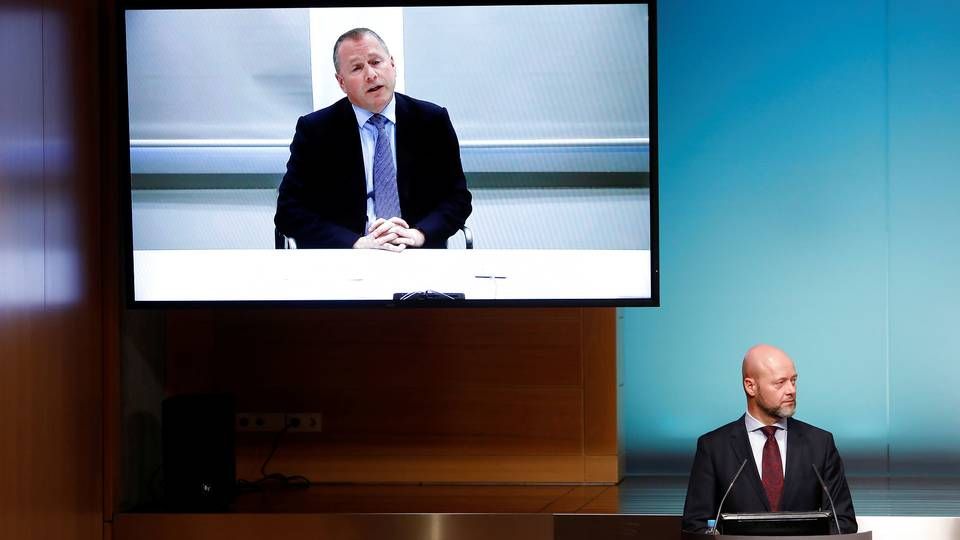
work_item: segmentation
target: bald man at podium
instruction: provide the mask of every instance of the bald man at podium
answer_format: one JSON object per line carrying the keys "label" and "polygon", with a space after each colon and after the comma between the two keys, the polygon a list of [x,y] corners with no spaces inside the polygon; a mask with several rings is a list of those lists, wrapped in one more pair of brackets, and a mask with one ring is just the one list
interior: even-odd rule
{"label": "bald man at podium", "polygon": [[742,365],[742,381],[747,403],[746,412],[741,418],[699,437],[689,481],[682,521],[682,530],[694,532],[705,532],[708,519],[716,518],[722,500],[729,487],[729,494],[723,504],[722,513],[799,512],[822,510],[833,511],[823,486],[829,491],[841,533],[855,533],[858,527],[842,461],[831,433],[793,418],[797,402],[797,374],[793,361],[784,351],[769,345],[762,344],[753,347],[746,353]]}

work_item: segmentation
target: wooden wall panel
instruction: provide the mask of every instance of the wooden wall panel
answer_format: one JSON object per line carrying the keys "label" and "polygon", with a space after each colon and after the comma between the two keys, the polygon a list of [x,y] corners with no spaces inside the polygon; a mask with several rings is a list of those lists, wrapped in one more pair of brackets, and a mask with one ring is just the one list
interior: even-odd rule
{"label": "wooden wall panel", "polygon": [[42,410],[31,397],[32,389],[38,388],[44,369],[38,363],[43,336],[43,272],[42,79],[42,11],[26,9],[15,15],[5,8],[0,19],[0,74],[21,73],[18,84],[7,84],[8,75],[0,86],[0,153],[0,254],[0,329],[0,425],[6,426],[5,436],[0,439],[0,477],[6,478],[0,485],[0,538],[29,538],[34,519],[29,517],[39,493],[31,489],[34,453],[40,440],[35,423]]}
{"label": "wooden wall panel", "polygon": [[616,343],[616,311],[612,309],[598,310],[584,310],[582,329],[584,378],[584,453],[587,457],[585,464],[585,476],[587,482],[616,482],[622,477],[618,453],[619,449],[618,426],[618,392]]}
{"label": "wooden wall panel", "polygon": [[110,141],[117,140],[117,114],[112,107],[118,101],[117,67],[112,55],[117,52],[117,39],[116,0],[101,0],[100,37],[102,46],[100,59],[101,133],[101,230],[101,258],[102,308],[101,325],[103,369],[102,379],[103,471],[103,490],[102,505],[104,517],[104,540],[110,540],[112,533],[110,525],[119,506],[122,476],[119,472],[123,455],[120,444],[122,411],[121,387],[120,324],[120,307],[122,299],[121,248],[119,197],[118,147]]}
{"label": "wooden wall panel", "polygon": [[96,9],[91,2],[6,2],[0,9],[0,185],[0,423],[5,430],[0,449],[0,538],[32,539],[49,538],[99,540],[102,534],[101,477],[101,374],[99,242],[99,158]]}
{"label": "wooden wall panel", "polygon": [[585,496],[591,492],[598,493],[613,486],[531,485],[464,485],[460,484],[424,485],[397,484],[391,485],[344,484],[314,485],[308,490],[279,490],[258,496],[237,498],[234,513],[251,513],[390,514],[527,514],[535,513],[573,512],[591,500]]}
{"label": "wooden wall panel", "polygon": [[[319,434],[287,434],[269,470],[308,475],[313,481],[360,482],[618,482],[616,398],[615,309],[561,309],[245,310],[172,310],[167,312],[166,391],[171,393],[233,392],[240,412],[322,412],[324,431]],[[238,469],[241,475],[255,476],[270,447],[270,436],[243,433],[238,440]]]}
{"label": "wooden wall panel", "polygon": [[[265,378],[283,383],[276,393],[287,394],[313,390],[318,384],[339,387],[344,385],[393,386],[408,384],[419,386],[462,383],[487,384],[580,385],[580,310],[574,309],[492,309],[372,310],[337,310],[171,311],[168,318],[169,347],[168,357],[174,369],[167,369],[167,384],[171,390],[188,391],[193,387],[237,386],[263,389]],[[225,377],[222,369],[228,361],[231,373]]]}
{"label": "wooden wall panel", "polygon": [[[378,484],[401,483],[451,483],[482,484],[559,483],[563,484],[583,482],[583,456],[529,455],[463,456],[401,455],[390,452],[389,444],[384,444],[384,455],[354,455],[344,452],[328,455],[319,455],[308,448],[282,448],[278,451],[280,455],[270,462],[267,473],[301,474],[315,483],[361,483]],[[250,480],[258,478],[261,465],[267,452],[263,448],[255,454],[248,454],[250,447],[242,447],[237,470],[239,478]]]}

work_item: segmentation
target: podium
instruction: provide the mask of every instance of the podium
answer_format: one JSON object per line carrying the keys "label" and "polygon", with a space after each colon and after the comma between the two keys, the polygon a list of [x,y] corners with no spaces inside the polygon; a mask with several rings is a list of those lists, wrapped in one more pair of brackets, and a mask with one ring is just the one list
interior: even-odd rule
{"label": "podium", "polygon": [[726,540],[823,540],[832,539],[855,540],[872,540],[872,531],[867,531],[848,534],[826,535],[776,536],[736,535],[716,535],[683,531],[681,534],[681,540],[707,540],[711,539]]}

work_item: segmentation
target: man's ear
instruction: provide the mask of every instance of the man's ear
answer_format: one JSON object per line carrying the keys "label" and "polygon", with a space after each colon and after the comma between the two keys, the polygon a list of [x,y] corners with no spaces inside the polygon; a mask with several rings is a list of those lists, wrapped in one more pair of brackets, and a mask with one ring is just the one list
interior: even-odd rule
{"label": "man's ear", "polygon": [[748,377],[743,379],[743,384],[745,392],[750,396],[753,397],[755,396],[757,391],[756,382],[753,378]]}
{"label": "man's ear", "polygon": [[345,90],[343,78],[339,73],[335,73],[335,77],[341,90],[345,93],[346,93],[346,88]]}

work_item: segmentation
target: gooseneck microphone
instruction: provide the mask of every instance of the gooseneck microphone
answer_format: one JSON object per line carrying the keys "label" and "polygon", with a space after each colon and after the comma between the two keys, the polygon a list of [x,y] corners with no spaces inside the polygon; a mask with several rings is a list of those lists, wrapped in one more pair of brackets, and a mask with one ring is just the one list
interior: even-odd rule
{"label": "gooseneck microphone", "polygon": [[831,511],[835,519],[836,529],[837,530],[836,534],[841,534],[841,532],[837,515],[833,500],[827,487],[815,464],[811,464],[812,467],[825,494],[826,494],[831,507]]}
{"label": "gooseneck microphone", "polygon": [[733,478],[730,482],[726,491],[720,502],[714,522],[719,526],[719,519],[722,507],[734,484],[737,479],[741,473],[746,464],[749,459],[745,458],[738,469]]}

